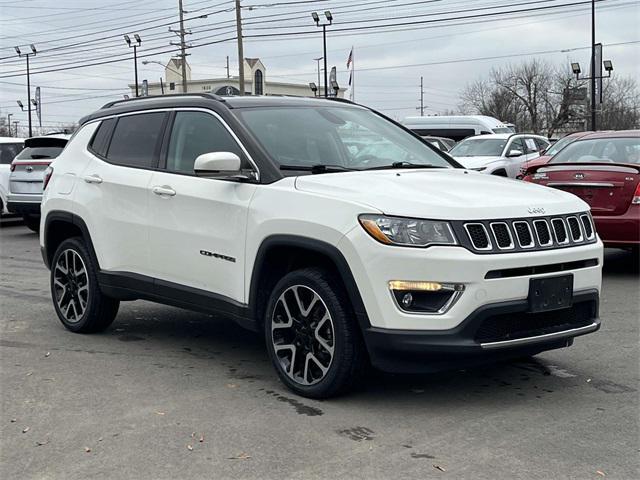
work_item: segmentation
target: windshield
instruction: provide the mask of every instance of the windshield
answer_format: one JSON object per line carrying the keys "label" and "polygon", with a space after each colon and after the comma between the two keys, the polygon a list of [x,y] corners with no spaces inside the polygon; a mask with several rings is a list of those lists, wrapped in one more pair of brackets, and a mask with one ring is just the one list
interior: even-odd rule
{"label": "windshield", "polygon": [[559,140],[549,147],[544,153],[544,155],[553,156],[568,145],[577,139],[574,137],[564,137]]}
{"label": "windshield", "polygon": [[421,165],[430,165],[440,167],[453,167],[448,161],[409,133],[390,122],[368,110],[350,107],[314,107],[284,107],[240,109],[233,111],[255,136],[273,160],[280,166],[299,166],[308,167],[320,165],[328,165],[360,170],[371,168],[387,167],[399,162]]}
{"label": "windshield", "polygon": [[50,159],[55,158],[62,152],[63,148],[61,147],[26,147],[16,158],[17,160],[34,159]]}
{"label": "windshield", "polygon": [[629,163],[640,164],[640,138],[601,138],[579,141],[575,141],[558,153],[550,162],[551,164],[562,163],[600,162],[611,163]]}
{"label": "windshield", "polygon": [[16,156],[23,148],[23,143],[2,143],[0,146],[0,164],[10,164]]}
{"label": "windshield", "polygon": [[507,142],[507,139],[484,138],[480,137],[474,137],[462,141],[452,148],[448,153],[454,157],[490,156],[501,156]]}

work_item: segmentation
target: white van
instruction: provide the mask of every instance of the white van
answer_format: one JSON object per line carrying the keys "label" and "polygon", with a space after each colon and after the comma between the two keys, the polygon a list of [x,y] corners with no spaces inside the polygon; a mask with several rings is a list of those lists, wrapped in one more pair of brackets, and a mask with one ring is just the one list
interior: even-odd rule
{"label": "white van", "polygon": [[483,134],[502,133],[513,133],[507,125],[500,121],[492,117],[479,115],[469,115],[467,116],[419,116],[407,117],[401,121],[403,125],[421,136],[437,136],[449,138],[459,141],[470,136]]}

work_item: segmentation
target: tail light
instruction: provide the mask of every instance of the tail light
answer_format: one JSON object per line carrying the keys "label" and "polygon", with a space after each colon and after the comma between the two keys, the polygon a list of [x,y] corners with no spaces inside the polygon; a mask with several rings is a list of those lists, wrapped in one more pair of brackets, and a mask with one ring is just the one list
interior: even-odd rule
{"label": "tail light", "polygon": [[640,183],[638,183],[635,190],[631,203],[635,205],[640,205]]}
{"label": "tail light", "polygon": [[43,191],[46,189],[49,182],[52,176],[54,169],[50,166],[44,171],[43,182]]}

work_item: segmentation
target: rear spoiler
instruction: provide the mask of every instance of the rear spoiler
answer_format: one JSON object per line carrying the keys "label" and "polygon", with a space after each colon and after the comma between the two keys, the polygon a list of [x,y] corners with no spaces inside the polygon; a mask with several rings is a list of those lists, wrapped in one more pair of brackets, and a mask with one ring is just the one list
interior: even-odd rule
{"label": "rear spoiler", "polygon": [[537,173],[543,173],[566,170],[574,170],[587,169],[603,171],[614,171],[635,174],[640,174],[640,165],[625,163],[595,162],[573,162],[571,163],[567,163],[547,164],[535,166],[527,168],[525,175],[531,175]]}
{"label": "rear spoiler", "polygon": [[50,147],[57,147],[64,148],[69,140],[67,139],[56,137],[33,137],[25,140],[24,144],[25,148]]}

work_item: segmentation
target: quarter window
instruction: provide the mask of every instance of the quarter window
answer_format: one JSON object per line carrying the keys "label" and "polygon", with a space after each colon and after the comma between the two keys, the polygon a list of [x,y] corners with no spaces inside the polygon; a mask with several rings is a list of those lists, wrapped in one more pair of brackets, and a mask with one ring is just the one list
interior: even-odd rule
{"label": "quarter window", "polygon": [[90,150],[102,157],[106,157],[108,146],[109,148],[109,140],[115,124],[115,118],[108,119],[101,122],[89,146]]}
{"label": "quarter window", "polygon": [[178,112],[176,114],[169,143],[166,168],[170,171],[194,174],[194,162],[199,155],[212,152],[231,152],[243,158],[241,148],[221,122],[211,115],[203,112]]}
{"label": "quarter window", "polygon": [[165,112],[157,112],[124,116],[118,119],[108,150],[107,159],[112,163],[127,166],[150,168],[156,166],[156,152],[162,133],[162,129],[165,116]]}

